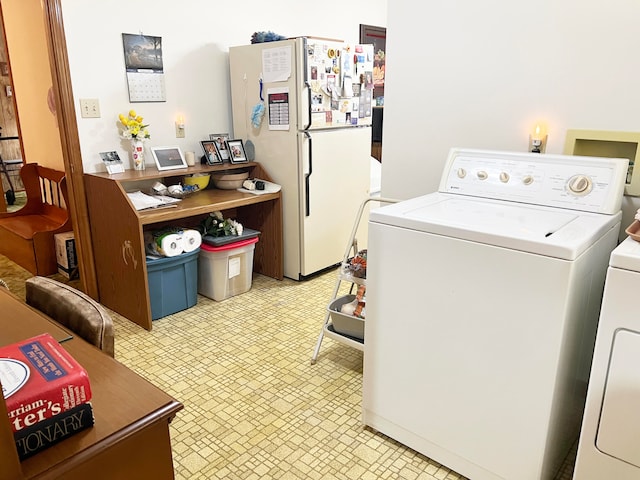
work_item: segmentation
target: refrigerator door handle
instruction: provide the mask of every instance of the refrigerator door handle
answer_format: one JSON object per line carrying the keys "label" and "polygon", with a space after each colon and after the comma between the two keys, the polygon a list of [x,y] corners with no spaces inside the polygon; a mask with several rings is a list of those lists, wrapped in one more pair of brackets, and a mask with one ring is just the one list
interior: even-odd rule
{"label": "refrigerator door handle", "polygon": [[303,130],[308,130],[311,126],[312,122],[311,107],[312,98],[311,91],[311,87],[308,76],[308,53],[307,38],[303,38],[303,72],[304,84],[306,88],[307,94],[307,100],[308,112],[307,123]]}
{"label": "refrigerator door handle", "polygon": [[311,104],[312,100],[311,87],[309,82],[305,81],[306,88],[307,92],[308,108],[308,122],[304,128],[304,130],[308,130],[311,127],[312,123],[312,117]]}
{"label": "refrigerator door handle", "polygon": [[305,177],[305,215],[307,218],[310,214],[310,177],[313,172],[312,145],[312,136],[307,132],[303,132],[308,141],[308,148],[309,170]]}

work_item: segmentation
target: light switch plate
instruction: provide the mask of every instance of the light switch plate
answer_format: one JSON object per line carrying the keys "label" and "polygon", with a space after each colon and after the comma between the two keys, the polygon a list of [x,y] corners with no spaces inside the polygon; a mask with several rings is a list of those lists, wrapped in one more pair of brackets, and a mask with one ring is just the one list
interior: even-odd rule
{"label": "light switch plate", "polygon": [[81,115],[84,118],[99,118],[100,114],[99,99],[80,99]]}

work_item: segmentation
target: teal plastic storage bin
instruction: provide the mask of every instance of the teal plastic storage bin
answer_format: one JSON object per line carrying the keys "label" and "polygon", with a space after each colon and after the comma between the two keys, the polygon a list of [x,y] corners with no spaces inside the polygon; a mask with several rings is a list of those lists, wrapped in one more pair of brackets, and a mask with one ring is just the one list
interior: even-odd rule
{"label": "teal plastic storage bin", "polygon": [[198,262],[199,248],[194,251],[176,256],[157,259],[147,258],[148,283],[151,307],[152,321],[194,306],[197,302]]}

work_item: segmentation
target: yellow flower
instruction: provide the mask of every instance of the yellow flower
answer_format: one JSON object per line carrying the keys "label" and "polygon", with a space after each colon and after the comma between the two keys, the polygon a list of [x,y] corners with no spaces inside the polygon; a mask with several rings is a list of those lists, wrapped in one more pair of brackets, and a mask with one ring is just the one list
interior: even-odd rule
{"label": "yellow flower", "polygon": [[121,134],[121,137],[127,139],[146,139],[151,137],[147,129],[148,125],[143,124],[143,117],[137,114],[134,110],[130,110],[127,116],[120,113],[118,117],[123,127]]}

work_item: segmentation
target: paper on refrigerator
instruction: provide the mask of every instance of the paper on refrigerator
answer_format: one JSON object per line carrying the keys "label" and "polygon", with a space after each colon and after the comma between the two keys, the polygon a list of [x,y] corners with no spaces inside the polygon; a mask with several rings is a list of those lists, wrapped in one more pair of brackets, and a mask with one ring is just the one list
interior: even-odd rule
{"label": "paper on refrigerator", "polygon": [[282,47],[267,48],[262,51],[262,73],[264,83],[269,83],[283,81],[287,81],[291,75],[292,55],[292,49],[290,45]]}
{"label": "paper on refrigerator", "polygon": [[267,88],[268,110],[268,120],[269,130],[289,130],[290,126],[290,114],[289,91],[289,87]]}

